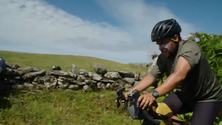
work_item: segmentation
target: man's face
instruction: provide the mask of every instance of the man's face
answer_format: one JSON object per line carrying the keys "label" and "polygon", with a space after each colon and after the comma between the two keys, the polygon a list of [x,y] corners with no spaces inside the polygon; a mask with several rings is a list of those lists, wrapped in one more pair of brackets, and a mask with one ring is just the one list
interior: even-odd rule
{"label": "man's face", "polygon": [[159,46],[159,50],[163,53],[162,54],[168,58],[173,57],[175,54],[176,50],[176,46],[174,42],[169,38],[164,38],[164,39],[157,41],[156,40],[156,44]]}

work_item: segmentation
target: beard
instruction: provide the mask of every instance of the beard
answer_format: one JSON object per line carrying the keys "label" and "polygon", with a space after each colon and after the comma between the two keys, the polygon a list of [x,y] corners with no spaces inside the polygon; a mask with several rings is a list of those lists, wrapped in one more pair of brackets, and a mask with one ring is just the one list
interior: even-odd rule
{"label": "beard", "polygon": [[161,51],[165,57],[170,59],[175,57],[177,52],[175,50],[167,49],[162,51]]}
{"label": "beard", "polygon": [[174,58],[175,58],[176,54],[176,52],[170,51],[169,52],[167,58],[171,58],[169,59]]}
{"label": "beard", "polygon": [[161,51],[167,58],[172,59],[170,58],[175,58],[175,56],[176,56],[179,44],[178,42],[174,42],[175,46],[174,48],[173,46],[169,47],[168,45],[162,45],[161,48],[162,48]]}

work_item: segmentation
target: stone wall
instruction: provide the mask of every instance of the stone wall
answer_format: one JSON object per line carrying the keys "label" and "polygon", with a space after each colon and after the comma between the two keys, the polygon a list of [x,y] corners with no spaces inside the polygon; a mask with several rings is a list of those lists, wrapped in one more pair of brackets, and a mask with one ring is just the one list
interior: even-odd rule
{"label": "stone wall", "polygon": [[78,69],[75,64],[70,65],[70,70],[66,71],[67,70],[62,70],[60,66],[52,66],[52,69],[49,71],[35,67],[28,66],[20,69],[18,64],[14,64],[6,68],[7,69],[2,76],[1,74],[2,80],[1,86],[0,88],[5,90],[18,90],[23,92],[32,91],[36,91],[46,89],[63,89],[71,91],[80,90],[85,91],[83,92],[98,91],[114,90],[121,89],[127,91],[140,82],[141,80],[147,73],[144,72],[138,75],[136,72],[118,71],[120,70],[108,71],[102,64],[95,64],[93,68],[94,68],[94,72],[90,72],[84,69]]}

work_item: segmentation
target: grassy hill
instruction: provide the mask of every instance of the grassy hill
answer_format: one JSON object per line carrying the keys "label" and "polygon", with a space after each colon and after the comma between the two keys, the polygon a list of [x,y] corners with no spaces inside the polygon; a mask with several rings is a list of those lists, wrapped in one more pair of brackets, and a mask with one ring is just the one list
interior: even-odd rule
{"label": "grassy hill", "polygon": [[85,69],[89,71],[93,71],[93,64],[103,64],[107,69],[108,70],[115,70],[115,69],[127,71],[134,71],[138,73],[141,72],[147,72],[147,69],[145,68],[141,68],[137,67],[132,64],[124,64],[108,60],[96,58],[95,57],[77,56],[67,55],[63,55],[43,54],[36,54],[24,53],[14,52],[4,51],[0,51],[0,56],[4,58],[10,66],[10,64],[17,64],[21,67],[30,66],[35,66],[43,69],[50,70],[53,65],[58,65],[64,70],[70,70],[70,68],[71,64],[75,64],[78,68],[79,69]]}
{"label": "grassy hill", "polygon": [[[0,98],[0,124],[33,125],[52,125],[56,124],[63,125],[105,125],[103,124],[110,125],[137,125],[141,123],[137,120],[133,120],[124,108],[123,105],[117,111],[115,102],[116,96],[114,91],[99,92],[83,93],[81,90],[72,92],[60,90],[50,91],[46,90],[38,93],[26,93],[3,98]],[[0,51],[0,56],[6,59],[8,64],[12,64],[16,63],[20,65],[20,67],[29,66],[34,66],[48,70],[50,70],[53,65],[59,65],[62,69],[66,70],[70,70],[70,65],[75,64],[79,69],[83,68],[89,71],[93,71],[92,65],[95,63],[103,64],[109,70],[117,69],[120,70],[142,72],[147,72],[147,69],[140,68],[135,66],[131,64],[122,64],[117,62],[101,59],[90,57],[63,55],[36,54],[18,53],[14,52]],[[221,56],[222,52],[222,35],[214,35],[202,33],[198,33],[194,34],[201,40],[197,43],[203,51],[211,66],[217,75],[220,81],[222,80],[220,76],[221,76],[222,72],[221,65],[222,60]],[[183,120],[191,120],[192,113],[188,113],[179,117]],[[214,123],[216,125],[222,125],[222,118],[217,118]],[[157,99],[158,103],[159,102],[164,99],[164,96]]]}
{"label": "grassy hill", "polygon": [[[117,110],[115,101],[117,96],[114,91],[98,92],[85,93],[80,90],[76,91],[50,90],[51,91],[46,90],[35,93],[31,92],[25,93],[13,93],[8,97],[0,98],[0,124],[5,124],[28,125],[32,124],[35,125],[78,125],[101,125],[105,124],[109,125],[116,124],[133,125],[140,124],[140,121],[136,120],[133,120],[124,108],[123,105]],[[22,53],[5,51],[0,51],[0,56],[6,60],[8,64],[17,64],[21,67],[29,66],[33,66],[45,69],[50,70],[53,65],[58,65],[64,70],[70,70],[71,64],[75,64],[79,69],[85,69],[89,71],[93,71],[93,64],[103,64],[108,70],[112,70],[117,69],[126,71],[147,72],[147,68],[141,68],[137,67],[132,64],[122,64],[117,62],[91,57],[65,55],[37,54]]]}

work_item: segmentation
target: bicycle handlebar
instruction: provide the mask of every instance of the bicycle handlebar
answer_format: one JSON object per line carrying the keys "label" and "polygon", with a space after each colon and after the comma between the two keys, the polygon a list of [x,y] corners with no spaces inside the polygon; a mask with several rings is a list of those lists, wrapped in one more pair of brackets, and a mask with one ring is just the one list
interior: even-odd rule
{"label": "bicycle handlebar", "polygon": [[[117,108],[119,108],[120,104],[119,100],[124,100],[125,102],[124,101],[125,108],[129,113],[133,119],[145,120],[144,121],[144,122],[155,125],[158,124],[160,124],[160,121],[155,120],[151,114],[153,114],[153,111],[151,110],[147,110],[147,108],[144,110],[142,110],[142,109],[137,102],[138,98],[139,98],[140,94],[138,90],[134,90],[131,94],[128,94],[128,98],[126,99],[121,90],[117,90],[116,92],[117,96]],[[155,107],[155,103],[156,103],[156,107],[157,106],[157,102],[156,101],[154,104]],[[129,106],[128,103],[128,102],[130,102]]]}

